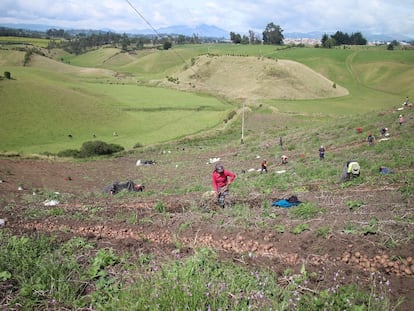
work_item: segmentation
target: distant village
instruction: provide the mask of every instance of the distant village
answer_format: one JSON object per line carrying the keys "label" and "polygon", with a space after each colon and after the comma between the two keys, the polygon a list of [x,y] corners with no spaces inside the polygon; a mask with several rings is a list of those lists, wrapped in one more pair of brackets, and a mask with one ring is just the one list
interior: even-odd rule
{"label": "distant village", "polygon": [[[292,44],[297,45],[301,44],[306,45],[320,45],[321,43],[321,39],[309,38],[284,38],[283,43],[286,44]],[[382,45],[387,45],[391,43],[391,41],[387,42],[388,41],[382,41],[376,40],[378,41],[369,41],[368,40],[367,45],[371,46]],[[411,44],[407,42],[403,41],[398,41],[401,46],[410,46]]]}

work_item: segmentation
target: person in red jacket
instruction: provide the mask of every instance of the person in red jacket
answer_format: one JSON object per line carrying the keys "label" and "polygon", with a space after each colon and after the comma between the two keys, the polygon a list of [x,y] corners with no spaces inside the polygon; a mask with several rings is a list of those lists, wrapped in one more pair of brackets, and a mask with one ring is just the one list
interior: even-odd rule
{"label": "person in red jacket", "polygon": [[236,177],[236,175],[232,172],[224,169],[223,165],[221,163],[217,163],[215,167],[215,169],[212,174],[212,182],[213,188],[217,196],[217,202],[223,209],[225,206],[225,199],[229,192],[229,185],[233,182]]}

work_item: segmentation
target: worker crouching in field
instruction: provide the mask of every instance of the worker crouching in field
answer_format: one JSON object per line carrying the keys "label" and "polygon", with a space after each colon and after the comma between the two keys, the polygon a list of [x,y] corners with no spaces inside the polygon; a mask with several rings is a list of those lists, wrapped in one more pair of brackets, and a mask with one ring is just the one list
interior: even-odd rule
{"label": "worker crouching in field", "polygon": [[268,163],[267,165],[267,161],[265,158],[261,163],[261,173],[265,172],[266,173],[268,172],[267,167]]}
{"label": "worker crouching in field", "polygon": [[212,174],[212,182],[213,188],[217,196],[217,204],[219,204],[223,209],[225,206],[225,199],[229,192],[229,185],[233,182],[236,177],[236,175],[232,172],[224,169],[223,165],[221,163],[217,163],[215,167],[215,169]]}
{"label": "worker crouching in field", "polygon": [[356,177],[360,176],[360,166],[358,162],[354,161],[347,161],[347,162],[345,166],[341,175],[340,181],[343,182],[351,180]]}

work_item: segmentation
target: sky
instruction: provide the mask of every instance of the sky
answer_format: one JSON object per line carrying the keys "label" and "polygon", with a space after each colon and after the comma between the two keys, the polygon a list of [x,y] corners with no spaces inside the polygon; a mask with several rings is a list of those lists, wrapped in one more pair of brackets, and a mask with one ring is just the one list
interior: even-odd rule
{"label": "sky", "polygon": [[414,39],[414,0],[173,0],[29,0],[0,0],[0,25],[13,23],[36,24],[55,26],[59,28],[82,29],[104,29],[122,33],[132,30],[155,29],[179,25],[195,26],[205,24],[218,27],[226,31],[247,35],[250,30],[261,34],[268,24],[272,22],[280,26],[284,33],[299,32],[303,33],[316,31],[330,34],[339,31],[350,33],[360,32],[364,34],[398,34]]}

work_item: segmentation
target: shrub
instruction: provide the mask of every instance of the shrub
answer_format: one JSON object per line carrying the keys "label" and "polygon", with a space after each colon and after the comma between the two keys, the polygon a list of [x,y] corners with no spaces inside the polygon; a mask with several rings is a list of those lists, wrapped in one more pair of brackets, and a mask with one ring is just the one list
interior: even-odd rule
{"label": "shrub", "polygon": [[80,157],[80,151],[75,149],[69,149],[58,152],[57,155],[59,157],[71,157],[76,158]]}
{"label": "shrub", "polygon": [[102,155],[108,155],[116,153],[125,150],[122,146],[115,144],[108,144],[104,142],[100,141],[87,141],[89,142],[84,142],[80,150],[73,149],[69,149],[58,152],[57,157],[64,157],[83,158]]}
{"label": "shrub", "polygon": [[236,115],[236,111],[232,110],[228,115],[226,120],[224,121],[229,121]]}
{"label": "shrub", "polygon": [[137,143],[133,146],[133,150],[134,149],[140,148],[144,146],[143,144],[138,142],[139,143]]}
{"label": "shrub", "polygon": [[86,141],[88,142],[84,142],[81,148],[80,153],[80,157],[90,157],[98,155],[107,155],[115,153],[124,150],[122,146],[114,144],[108,144],[102,141]]}

